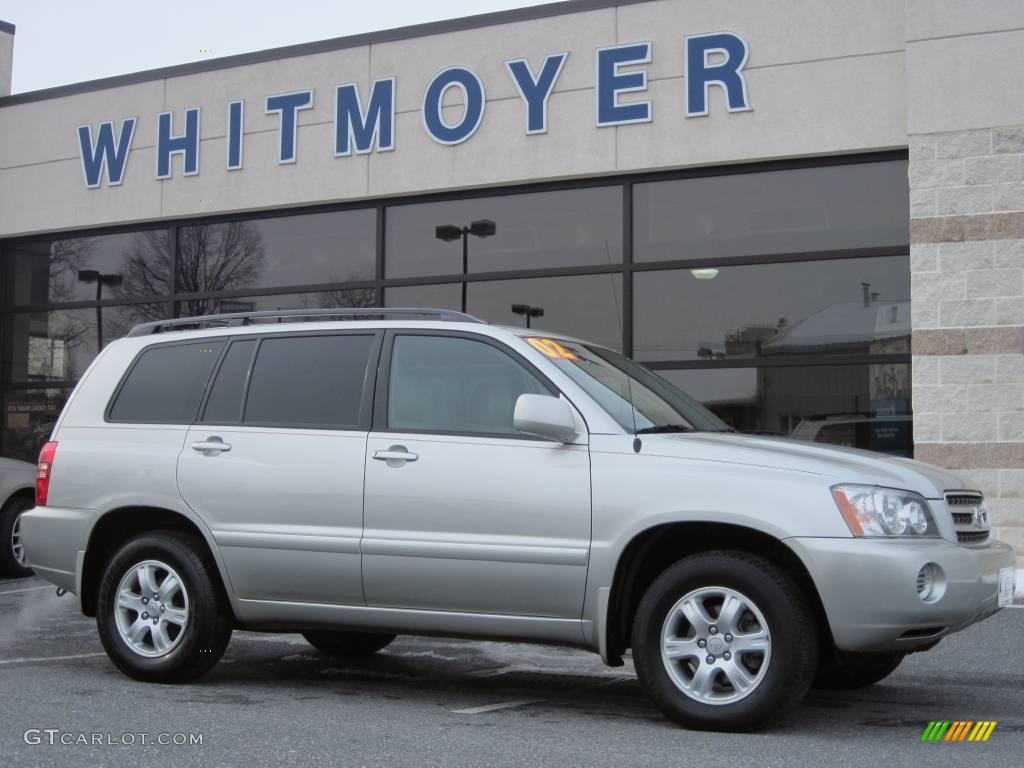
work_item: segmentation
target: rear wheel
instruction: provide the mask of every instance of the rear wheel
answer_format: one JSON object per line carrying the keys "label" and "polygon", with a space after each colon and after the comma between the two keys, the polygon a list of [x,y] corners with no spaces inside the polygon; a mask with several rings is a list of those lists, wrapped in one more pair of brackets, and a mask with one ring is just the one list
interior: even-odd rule
{"label": "rear wheel", "polygon": [[21,517],[25,512],[34,507],[34,500],[27,496],[18,496],[9,500],[0,511],[0,541],[2,545],[0,549],[0,576],[22,577],[32,575],[32,570],[28,567],[21,538]]}
{"label": "rear wheel", "polygon": [[822,661],[814,679],[813,688],[826,690],[853,690],[869,686],[881,681],[892,673],[899,665],[906,654],[898,652],[887,653],[837,653],[835,657]]}
{"label": "rear wheel", "polygon": [[757,730],[795,706],[808,691],[818,662],[817,628],[803,592],[783,571],[762,558],[742,552],[720,551],[688,556],[665,571],[650,586],[637,609],[632,636],[633,657],[640,682],[666,717],[689,728],[730,731]]}
{"label": "rear wheel", "polygon": [[223,593],[215,567],[196,538],[174,531],[165,531],[142,535],[126,543],[109,562],[100,585],[97,606],[97,624],[101,640],[110,659],[126,675],[146,682],[179,683],[197,679],[215,665],[227,647],[232,633],[231,610]]}
{"label": "rear wheel", "polygon": [[311,631],[303,633],[303,637],[316,649],[329,656],[348,657],[355,657],[372,655],[386,647],[397,637],[393,634],[371,633],[340,631]]}

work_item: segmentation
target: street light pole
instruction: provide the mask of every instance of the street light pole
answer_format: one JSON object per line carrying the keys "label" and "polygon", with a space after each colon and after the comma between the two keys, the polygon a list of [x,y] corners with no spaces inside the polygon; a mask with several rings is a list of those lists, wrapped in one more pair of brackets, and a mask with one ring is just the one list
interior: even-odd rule
{"label": "street light pole", "polygon": [[470,235],[483,238],[492,236],[496,234],[496,224],[493,220],[485,219],[472,221],[469,226],[445,225],[436,225],[435,230],[435,238],[449,243],[461,237],[462,243],[462,271],[461,312],[467,312],[467,282],[465,278],[468,274],[468,239]]}
{"label": "street light pole", "polygon": [[102,311],[102,290],[104,285],[115,287],[121,285],[123,281],[122,275],[116,273],[110,274],[102,274],[97,270],[87,269],[78,271],[78,280],[86,284],[96,282],[96,290],[97,346],[97,351],[102,350],[103,346]]}
{"label": "street light pole", "polygon": [[[462,274],[464,278],[468,275],[468,247],[469,229],[464,227],[462,231]],[[467,281],[463,278],[461,288],[461,310],[464,314],[467,310]]]}
{"label": "street light pole", "polygon": [[531,322],[532,318],[545,316],[543,307],[537,307],[526,304],[513,304],[511,307],[512,314],[525,316],[526,328],[531,330]]}

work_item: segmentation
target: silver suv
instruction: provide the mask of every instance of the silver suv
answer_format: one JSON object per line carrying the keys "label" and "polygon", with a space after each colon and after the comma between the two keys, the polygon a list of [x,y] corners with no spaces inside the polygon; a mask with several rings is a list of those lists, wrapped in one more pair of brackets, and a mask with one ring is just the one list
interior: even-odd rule
{"label": "silver suv", "polygon": [[728,730],[756,729],[797,704],[811,686],[853,688],[872,684],[892,672],[905,654],[932,648],[944,637],[992,614],[1012,596],[1014,551],[990,538],[988,512],[981,494],[938,467],[856,450],[738,434],[678,389],[612,350],[563,336],[492,326],[456,312],[361,309],[238,314],[146,324],[105,348],[79,382],[40,457],[36,508],[22,515],[21,534],[29,562],[38,574],[78,596],[114,664],[133,679],[184,682],[208,672],[225,650],[233,629],[298,631],[325,654],[356,656],[380,651],[399,634],[439,634],[570,645],[598,652],[608,665],[618,666],[629,648],[643,687],[668,718],[689,727]]}

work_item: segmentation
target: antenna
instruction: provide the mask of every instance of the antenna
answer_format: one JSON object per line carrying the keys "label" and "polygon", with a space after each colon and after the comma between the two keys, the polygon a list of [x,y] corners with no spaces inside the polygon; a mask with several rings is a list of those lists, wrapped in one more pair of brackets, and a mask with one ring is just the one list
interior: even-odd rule
{"label": "antenna", "polygon": [[634,441],[633,442],[633,449],[635,453],[639,453],[643,443],[637,435],[636,413],[636,409],[633,398],[631,384],[631,377],[627,368],[624,372],[627,382],[627,390],[629,401],[633,426]]}

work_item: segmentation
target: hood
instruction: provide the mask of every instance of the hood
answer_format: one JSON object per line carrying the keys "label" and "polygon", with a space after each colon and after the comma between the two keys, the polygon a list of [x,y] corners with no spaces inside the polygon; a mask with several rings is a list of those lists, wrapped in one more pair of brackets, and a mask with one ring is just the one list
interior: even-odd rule
{"label": "hood", "polygon": [[754,436],[737,433],[694,432],[686,433],[642,436],[644,453],[771,468],[815,474],[829,478],[829,484],[856,483],[881,486],[913,491],[927,498],[940,499],[946,490],[963,490],[970,487],[957,475],[939,467],[916,461],[869,451],[790,439]]}

